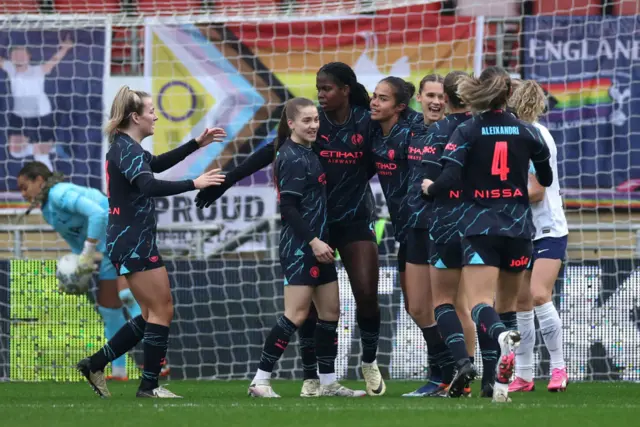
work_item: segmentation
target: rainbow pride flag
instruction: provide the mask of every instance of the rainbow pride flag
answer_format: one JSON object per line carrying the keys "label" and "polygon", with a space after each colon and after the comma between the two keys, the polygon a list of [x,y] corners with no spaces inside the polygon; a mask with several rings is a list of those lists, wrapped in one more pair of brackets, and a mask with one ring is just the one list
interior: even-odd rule
{"label": "rainbow pride flag", "polygon": [[541,86],[544,88],[558,100],[557,108],[565,109],[572,108],[576,108],[613,103],[608,91],[612,85],[612,79],[602,78],[600,79],[591,79],[579,81],[542,84]]}

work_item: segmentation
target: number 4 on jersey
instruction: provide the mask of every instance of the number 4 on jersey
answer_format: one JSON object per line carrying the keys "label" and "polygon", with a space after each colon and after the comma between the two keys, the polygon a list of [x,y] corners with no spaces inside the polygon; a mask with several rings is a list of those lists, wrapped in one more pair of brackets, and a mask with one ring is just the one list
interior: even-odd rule
{"label": "number 4 on jersey", "polygon": [[507,181],[507,176],[510,170],[508,166],[508,146],[506,141],[499,141],[495,143],[492,164],[491,174],[499,176],[501,181]]}

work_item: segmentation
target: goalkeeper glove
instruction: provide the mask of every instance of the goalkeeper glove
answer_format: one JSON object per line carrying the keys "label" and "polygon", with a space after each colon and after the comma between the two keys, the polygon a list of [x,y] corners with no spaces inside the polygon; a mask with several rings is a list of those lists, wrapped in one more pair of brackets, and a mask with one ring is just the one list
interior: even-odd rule
{"label": "goalkeeper glove", "polygon": [[83,250],[79,258],[79,263],[77,269],[77,274],[80,275],[90,274],[94,272],[96,268],[96,265],[94,260],[94,256],[96,244],[88,241],[85,241]]}

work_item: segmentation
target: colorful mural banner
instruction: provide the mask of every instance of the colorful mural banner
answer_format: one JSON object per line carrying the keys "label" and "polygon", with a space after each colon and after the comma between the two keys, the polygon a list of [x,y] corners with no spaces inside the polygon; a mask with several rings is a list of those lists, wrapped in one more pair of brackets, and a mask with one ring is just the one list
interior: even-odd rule
{"label": "colorful mural banner", "polygon": [[228,135],[227,143],[213,144],[189,157],[164,175],[169,179],[194,179],[204,172],[229,142],[236,138],[265,101],[252,85],[225,57],[224,53],[219,49],[195,25],[166,26],[148,24],[146,28],[145,41],[145,76],[150,84],[159,118],[150,149],[154,154],[161,154],[182,144],[197,136],[207,127],[224,127]]}
{"label": "colorful mural banner", "polygon": [[[145,25],[145,79],[153,96],[159,118],[152,141],[144,147],[157,155],[183,144],[207,127],[220,126],[226,129],[228,137],[224,144],[216,144],[193,154],[184,162],[164,173],[165,179],[191,179],[213,166],[231,166],[272,138],[285,101],[295,96],[304,96],[316,100],[315,76],[321,66],[332,61],[342,61],[352,66],[361,82],[372,92],[379,80],[390,74],[408,79],[417,85],[425,75],[436,72],[444,74],[453,69],[471,71],[473,67],[474,37],[474,20],[466,18],[443,17],[436,14],[378,16],[343,16],[336,19],[281,22],[273,21],[259,23],[195,25],[161,25],[150,19]],[[269,173],[264,171],[243,181],[240,186],[250,184],[257,195],[273,194]],[[167,224],[200,221],[198,215],[181,216],[168,213],[159,215],[160,224]],[[181,198],[179,202],[168,197],[166,205],[192,212],[191,199]],[[250,225],[239,216],[232,230]],[[271,201],[264,198],[264,215],[272,211]],[[261,220],[264,216],[253,216],[246,221]]]}
{"label": "colorful mural banner", "polygon": [[319,21],[273,22],[232,24],[225,25],[294,95],[315,99],[315,74],[323,64],[334,61],[344,62],[352,66],[360,81],[371,92],[379,80],[389,75],[405,78],[417,84],[425,74],[436,72],[445,74],[454,69],[471,71],[473,67],[474,21],[467,18],[441,16],[437,14],[390,14],[370,16],[351,16]]}
{"label": "colorful mural banner", "polygon": [[640,204],[640,141],[635,137],[640,131],[640,122],[632,119],[640,110],[640,70],[636,65],[640,55],[640,35],[637,30],[640,20],[639,16],[611,17],[527,17],[524,26],[525,65],[523,77],[535,79],[560,102],[541,121],[550,129],[558,147],[559,172],[566,205],[572,207],[636,209]]}

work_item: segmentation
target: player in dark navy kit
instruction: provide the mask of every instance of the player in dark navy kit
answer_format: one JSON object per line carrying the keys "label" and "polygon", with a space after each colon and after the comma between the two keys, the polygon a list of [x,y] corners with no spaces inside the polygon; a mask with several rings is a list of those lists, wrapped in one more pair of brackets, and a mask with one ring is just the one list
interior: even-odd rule
{"label": "player in dark navy kit", "polygon": [[[471,311],[461,278],[462,258],[462,239],[458,229],[458,223],[461,213],[459,195],[454,191],[432,201],[430,213],[429,235],[432,240],[431,251],[431,266],[430,271],[433,296],[433,305],[440,310],[454,308],[463,328],[465,342],[470,361],[474,363],[476,328],[471,317]],[[457,127],[471,118],[471,114],[457,94],[459,78],[468,74],[460,71],[453,71],[445,77],[444,88],[449,114],[446,118],[430,126],[428,138],[429,144],[423,151],[423,159],[425,170],[425,178],[435,181],[442,171],[441,157],[445,147]],[[477,331],[483,362],[482,397],[492,397],[493,386],[498,349],[493,339],[481,330]],[[433,394],[441,395],[444,390],[442,388]],[[466,386],[463,394],[470,393]]]}
{"label": "player in dark navy kit", "polygon": [[[320,125],[314,149],[318,155],[325,171],[327,180],[327,201],[329,232],[329,245],[338,250],[348,276],[357,307],[356,319],[360,330],[362,349],[362,369],[368,394],[375,396],[383,395],[386,388],[376,362],[380,325],[380,312],[378,298],[378,278],[379,270],[378,249],[374,230],[375,204],[369,182],[369,170],[371,147],[369,136],[370,127],[369,96],[363,85],[359,83],[353,70],[345,63],[333,62],[322,66],[316,77],[316,84],[320,106],[319,113]],[[252,155],[240,165],[227,173],[225,183],[220,189],[201,191],[196,198],[196,205],[201,208],[208,206],[216,200],[235,183],[265,167],[272,161],[275,151],[274,143],[270,143]],[[314,330],[314,312],[313,307],[308,321],[299,329],[305,380],[302,395],[313,394],[317,386],[316,364],[312,346]]]}
{"label": "player in dark navy kit", "polygon": [[[405,270],[406,262],[409,255],[414,258],[427,257],[428,254],[407,254],[407,233],[410,229],[409,219],[412,214],[408,201],[409,197],[407,192],[410,172],[409,155],[409,147],[414,144],[413,140],[426,138],[426,130],[422,122],[417,127],[410,116],[413,112],[406,108],[415,91],[413,85],[397,77],[386,77],[376,86],[371,103],[371,115],[373,122],[371,136],[374,168],[377,174],[384,194],[394,230],[394,238],[400,245],[398,253],[398,267],[400,274],[400,283],[403,291],[406,310],[423,332],[428,348],[438,350],[438,344],[441,344],[439,351],[447,352],[448,350],[437,333],[437,329],[434,325],[432,309],[429,305],[430,301],[430,290],[423,280],[417,276],[409,277]],[[404,396],[423,396],[427,393],[411,392]],[[440,366],[435,365],[435,370]]]}
{"label": "player in dark navy kit", "polygon": [[313,300],[316,304],[318,316],[315,336],[320,380],[320,396],[352,397],[365,395],[365,391],[356,391],[348,389],[337,382],[335,369],[338,341],[337,329],[340,312],[340,304],[336,270],[334,264],[334,250],[326,243],[328,239],[326,175],[317,155],[312,149],[319,127],[318,110],[311,100],[304,98],[295,98],[287,102],[278,130],[278,144],[274,170],[274,179],[277,185],[282,221],[279,247],[281,268],[285,277],[284,306],[284,315],[280,317],[265,341],[258,371],[249,388],[249,395],[254,397],[273,398],[279,397],[272,389],[270,381],[274,365],[281,357],[294,333],[306,320]]}
{"label": "player in dark navy kit", "polygon": [[[493,308],[494,298],[515,301],[518,288],[531,256],[534,229],[527,190],[529,161],[533,161],[541,185],[550,186],[553,178],[549,160],[549,150],[534,127],[521,121],[504,110],[511,92],[511,80],[507,72],[498,67],[488,67],[478,78],[462,76],[458,82],[458,93],[465,105],[480,113],[459,126],[447,144],[442,159],[445,165],[441,174],[435,182],[427,179],[423,183],[423,192],[434,197],[442,197],[457,191],[456,186],[462,179],[461,203],[459,207],[462,211],[458,228],[463,235],[463,259],[462,280],[466,288],[474,319],[479,329],[487,332],[500,346],[500,356],[493,396],[493,401],[508,402],[508,382],[513,372],[514,364],[513,349],[519,344],[520,336],[517,331],[508,331]],[[465,382],[472,380],[476,376],[475,368],[468,358],[461,327],[453,307],[445,305],[435,308],[438,325],[458,364],[458,371],[451,385],[450,394],[457,395]]]}
{"label": "player in dark navy kit", "polygon": [[180,397],[158,385],[158,377],[167,351],[169,328],[173,315],[173,306],[168,275],[156,246],[156,225],[154,197],[173,195],[222,183],[225,177],[216,170],[209,171],[196,179],[173,182],[156,180],[152,173],[167,170],[201,147],[222,139],[226,134],[222,128],[207,129],[197,138],[167,153],[156,157],[145,151],[140,144],[143,139],[154,134],[154,123],[157,119],[151,96],[146,93],[132,90],[123,85],[114,99],[107,128],[111,142],[107,157],[106,169],[109,210],[106,244],[106,252],[118,275],[125,276],[132,292],[142,309],[142,314],[133,318],[114,335],[104,347],[90,357],[79,362],[77,368],[86,378],[96,393],[102,397],[110,397],[103,373],[106,364],[122,355],[135,346],[142,339],[144,343],[144,365],[141,384],[137,392],[136,397],[167,398]]}
{"label": "player in dark navy kit", "polygon": [[[440,157],[449,138],[457,126],[470,117],[456,95],[456,80],[463,72],[453,72],[448,74],[444,80],[444,96],[448,106],[449,116],[430,125],[426,137],[414,139],[410,148],[410,158],[414,157],[412,165],[412,175],[409,187],[409,203],[410,204],[408,250],[408,259],[411,255],[412,267],[422,274],[417,276],[416,281],[430,292],[426,305],[432,316],[434,334],[439,334],[433,308],[435,304],[431,297],[436,297],[435,292],[438,286],[444,286],[438,270],[442,265],[434,251],[429,228],[434,221],[433,204],[425,198],[421,188],[422,181],[426,178],[435,179],[441,171]],[[441,368],[436,375],[431,374],[429,383],[409,395],[430,396],[439,396],[444,395],[453,378],[454,361],[445,343],[440,338],[437,342],[437,354],[434,350],[433,357],[438,361]],[[475,328],[463,293],[460,293],[460,303],[456,302],[456,308],[461,318],[470,357],[474,356]],[[454,212],[454,206],[449,206],[449,219]],[[419,279],[425,275],[432,277],[427,281]],[[457,247],[461,246],[458,238]],[[471,393],[468,388],[465,393]]]}
{"label": "player in dark navy kit", "polygon": [[405,289],[406,289],[405,308],[416,321],[420,326],[427,345],[428,361],[428,379],[426,384],[411,392],[402,395],[406,397],[437,396],[437,392],[445,388],[452,378],[454,362],[447,347],[439,334],[433,311],[429,270],[430,239],[428,233],[428,219],[430,211],[421,189],[421,184],[424,177],[424,167],[422,163],[422,154],[430,138],[425,131],[429,126],[443,118],[445,111],[443,77],[437,74],[431,74],[422,78],[416,99],[422,105],[424,129],[419,129],[411,140],[407,157],[409,165],[408,193],[407,202],[409,215],[407,227]]}
{"label": "player in dark navy kit", "polygon": [[[408,150],[413,134],[411,123],[406,118],[407,106],[415,91],[414,86],[400,78],[394,77],[387,77],[379,82],[374,91],[371,103],[371,118],[375,123],[371,128],[372,162],[379,179],[393,226],[395,239],[400,245],[398,256],[398,268],[401,274],[401,280],[404,289],[404,275],[406,263],[406,238],[408,213],[407,208],[407,186],[409,174]],[[415,130],[420,131],[420,127]]]}

